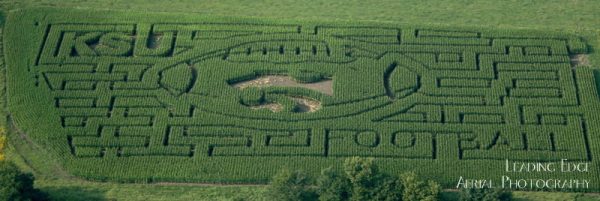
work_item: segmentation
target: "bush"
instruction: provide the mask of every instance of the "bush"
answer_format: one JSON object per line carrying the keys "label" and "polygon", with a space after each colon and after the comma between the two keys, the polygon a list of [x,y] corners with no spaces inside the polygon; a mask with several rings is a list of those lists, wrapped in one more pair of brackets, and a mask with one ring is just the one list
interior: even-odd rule
{"label": "bush", "polygon": [[0,200],[9,200],[13,201],[28,200],[46,200],[45,195],[33,188],[34,177],[30,174],[21,172],[14,164],[7,162],[0,162]]}
{"label": "bush", "polygon": [[346,175],[341,174],[330,167],[322,170],[321,174],[317,181],[317,192],[319,196],[319,200],[324,201],[338,201],[349,200],[351,192],[351,184],[349,180],[344,176]]}
{"label": "bush", "polygon": [[316,196],[314,191],[311,187],[311,181],[305,173],[298,171],[291,171],[287,169],[283,169],[274,176],[272,181],[269,187],[269,195],[273,200],[286,201],[311,200],[315,200]]}
{"label": "bush", "polygon": [[375,190],[375,194],[374,195],[373,200],[386,201],[401,201],[402,199],[403,187],[402,183],[400,179],[395,177],[386,177],[380,181]]}
{"label": "bush", "polygon": [[367,158],[353,157],[345,160],[343,167],[344,173],[335,170],[331,167],[322,170],[316,182],[316,191],[311,187],[312,183],[304,173],[296,171],[283,170],[276,175],[274,177],[269,190],[270,195],[273,200],[313,200],[317,198],[322,201],[370,200],[389,201],[437,201],[441,188],[435,181],[420,181],[415,173],[406,173],[399,176],[401,177],[395,177],[381,173],[375,163],[373,158]]}
{"label": "bush", "polygon": [[403,190],[402,201],[433,201],[438,200],[439,194],[442,188],[435,182],[430,180],[426,182],[418,179],[416,174],[412,172],[408,173],[405,173],[400,176],[404,188]]}
{"label": "bush", "polygon": [[379,171],[377,167],[374,163],[372,158],[367,158],[353,157],[346,160],[344,164],[344,170],[352,186],[352,193],[351,200],[372,200],[375,191],[374,191],[377,186],[377,180],[379,179],[380,175]]}
{"label": "bush", "polygon": [[463,201],[508,201],[512,200],[512,192],[508,190],[499,188],[498,189],[486,188],[465,188],[460,190],[460,200]]}

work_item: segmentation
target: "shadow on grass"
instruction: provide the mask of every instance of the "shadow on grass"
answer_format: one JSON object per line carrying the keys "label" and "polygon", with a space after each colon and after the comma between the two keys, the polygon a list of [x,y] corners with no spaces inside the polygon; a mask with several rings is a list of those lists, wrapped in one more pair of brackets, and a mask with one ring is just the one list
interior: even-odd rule
{"label": "shadow on grass", "polygon": [[47,194],[50,200],[73,201],[109,201],[114,199],[107,199],[104,194],[106,192],[96,189],[87,189],[79,187],[47,187],[40,190]]}

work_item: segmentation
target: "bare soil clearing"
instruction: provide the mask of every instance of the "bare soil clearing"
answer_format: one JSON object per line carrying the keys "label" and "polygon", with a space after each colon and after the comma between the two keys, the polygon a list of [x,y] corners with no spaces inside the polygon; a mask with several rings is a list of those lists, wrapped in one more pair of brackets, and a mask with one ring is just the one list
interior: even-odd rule
{"label": "bare soil clearing", "polygon": [[572,67],[584,66],[588,66],[591,64],[589,60],[589,55],[585,54],[574,54],[576,55],[571,55],[570,58]]}
{"label": "bare soil clearing", "polygon": [[333,91],[333,80],[329,79],[316,82],[312,83],[300,83],[295,80],[290,76],[272,75],[268,75],[266,76],[261,76],[254,79],[244,81],[232,84],[232,86],[239,89],[243,89],[247,87],[268,87],[272,86],[293,87],[298,87],[305,88],[321,92],[321,93],[332,96],[334,92]]}
{"label": "bare soil clearing", "polygon": [[281,112],[283,110],[284,106],[278,103],[268,103],[264,104],[256,106],[250,106],[251,109],[259,110],[260,109],[267,109],[272,111],[273,112]]}
{"label": "bare soil clearing", "polygon": [[321,102],[318,101],[313,99],[302,97],[293,97],[292,100],[294,100],[297,104],[298,102],[297,112],[301,113],[308,112],[314,112],[320,109],[321,109]]}

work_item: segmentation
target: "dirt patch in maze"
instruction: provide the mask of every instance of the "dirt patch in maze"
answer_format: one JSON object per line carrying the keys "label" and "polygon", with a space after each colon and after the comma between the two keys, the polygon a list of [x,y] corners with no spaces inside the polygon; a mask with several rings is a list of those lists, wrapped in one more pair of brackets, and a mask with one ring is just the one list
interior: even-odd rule
{"label": "dirt patch in maze", "polygon": [[301,113],[310,112],[314,112],[320,109],[321,109],[321,102],[318,101],[313,99],[302,97],[292,97],[292,100],[296,102],[298,104],[296,112]]}
{"label": "dirt patch in maze", "polygon": [[298,82],[289,76],[275,75],[269,75],[257,77],[253,79],[239,82],[232,84],[232,86],[239,89],[243,89],[249,87],[266,87],[273,86],[294,87],[298,87],[305,88],[321,92],[321,93],[332,96],[333,94],[333,82],[331,79],[327,79],[316,82],[310,83],[302,83]]}
{"label": "dirt patch in maze", "polygon": [[574,55],[570,55],[570,59],[571,65],[573,68],[580,66],[590,66],[589,55],[585,54],[576,54]]}
{"label": "dirt patch in maze", "polygon": [[278,103],[268,103],[264,104],[255,106],[249,106],[250,109],[258,110],[261,109],[267,109],[273,112],[279,112],[283,111],[284,107],[284,106]]}
{"label": "dirt patch in maze", "polygon": [[[268,87],[272,86],[295,87],[299,87],[314,90],[330,96],[333,95],[333,82],[331,79],[327,79],[311,83],[302,83],[298,82],[289,76],[275,75],[269,75],[265,76],[261,76],[253,79],[231,84],[231,86],[240,90],[249,87]],[[289,96],[297,105],[295,112],[300,113],[314,112],[321,109],[321,102],[310,98],[298,96]],[[266,103],[256,106],[250,106],[251,109],[268,109],[274,112],[283,112],[284,106],[278,103]]]}
{"label": "dirt patch in maze", "polygon": [[[290,96],[291,100],[292,100],[297,104],[295,109],[294,112],[299,113],[308,113],[317,111],[321,109],[321,103],[320,101],[309,98],[303,97],[295,97],[297,96],[292,97]],[[279,112],[283,111],[285,106],[281,104],[277,103],[265,103],[260,105],[254,106],[249,106],[249,108],[254,110],[267,109],[273,112]]]}

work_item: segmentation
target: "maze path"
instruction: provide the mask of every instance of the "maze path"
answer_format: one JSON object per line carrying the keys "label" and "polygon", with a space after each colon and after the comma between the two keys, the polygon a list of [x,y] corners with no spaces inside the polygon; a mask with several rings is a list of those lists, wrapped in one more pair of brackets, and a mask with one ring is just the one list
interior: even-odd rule
{"label": "maze path", "polygon": [[[38,50],[27,66],[18,66],[27,77],[23,81],[45,96],[39,104],[53,112],[44,115],[45,124],[59,125],[58,133],[51,137],[69,159],[74,161],[99,160],[122,161],[166,157],[192,161],[207,161],[226,157],[271,158],[275,160],[316,160],[355,156],[375,157],[385,160],[457,161],[558,161],[562,159],[593,162],[595,150],[591,128],[599,119],[593,110],[599,108],[598,95],[591,68],[572,68],[569,55],[586,53],[586,44],[578,37],[563,34],[380,25],[352,25],[257,22],[230,22],[215,20],[190,22],[154,20],[98,22],[94,20],[69,20],[59,18],[36,22],[32,40]],[[319,79],[323,77],[333,80],[333,95],[299,87],[266,87],[254,90],[237,90],[230,84],[265,75],[285,75]],[[297,113],[291,97],[306,97],[319,101],[323,107],[317,112]],[[251,109],[244,104],[258,104],[266,102],[282,104],[285,109],[280,112]]]}
{"label": "maze path", "polygon": [[[117,156],[175,155],[182,156],[213,156],[215,148],[226,147],[227,153],[252,156],[279,155],[302,156],[306,149],[314,157],[336,152],[330,156],[346,156],[363,149],[375,156],[422,157],[425,153],[405,151],[392,143],[405,143],[418,150],[432,149],[433,138],[415,141],[415,134],[432,130],[418,130],[410,132],[398,142],[397,131],[366,134],[356,130],[344,135],[331,131],[327,137],[308,135],[280,137],[285,148],[279,149],[269,143],[274,136],[268,132],[222,128],[216,133],[206,131],[189,135],[186,130],[191,126],[198,130],[211,130],[202,126],[203,120],[194,110],[185,117],[178,117],[169,111],[179,107],[196,108],[228,117],[228,112],[215,105],[201,104],[203,96],[222,96],[212,91],[228,87],[221,84],[234,73],[223,72],[224,67],[239,71],[245,68],[261,68],[254,63],[274,63],[272,71],[293,67],[289,63],[330,74],[342,83],[346,68],[373,74],[361,76],[372,78],[361,84],[364,90],[373,90],[369,97],[381,97],[382,87],[390,100],[382,98],[379,110],[370,105],[355,106],[366,101],[352,97],[364,92],[337,84],[338,92],[326,102],[344,101],[349,102],[327,107],[315,117],[338,120],[368,113],[378,116],[373,122],[397,122],[399,127],[408,122],[428,124],[486,125],[487,129],[475,130],[466,128],[460,133],[449,134],[460,139],[447,139],[467,143],[457,147],[465,158],[501,155],[495,158],[504,159],[502,152],[523,159],[530,157],[588,159],[583,113],[571,112],[581,106],[573,72],[569,65],[568,49],[575,38],[538,38],[495,36],[486,37],[484,33],[438,30],[346,27],[316,27],[313,31],[303,32],[300,25],[281,26],[215,24],[153,25],[101,25],[51,24],[35,70],[54,94],[63,127],[70,133],[68,137],[74,155],[82,157],[103,157],[107,149],[117,149]],[[183,126],[184,131],[175,132],[171,121],[180,118],[195,119],[193,124]],[[256,111],[239,109],[230,112],[244,115],[237,118],[260,119]],[[540,107],[568,108],[569,114],[538,111]],[[132,61],[138,57],[156,59],[166,56],[166,62]],[[353,54],[353,48],[367,49],[372,56]],[[182,96],[194,97],[199,101],[169,100]],[[506,146],[510,152],[491,150],[497,146]],[[356,108],[360,112],[349,114],[343,108]],[[305,147],[296,147],[297,140],[308,142]],[[337,107],[340,115],[330,112],[329,107]],[[565,129],[570,130],[569,135],[555,133]],[[317,145],[330,144],[327,151]],[[436,158],[430,151],[425,158]],[[299,119],[308,118],[313,115],[303,114]],[[160,50],[163,54],[145,54]],[[214,48],[202,44],[219,44]],[[216,83],[206,87],[201,87],[206,83]],[[212,79],[198,74],[209,74]],[[582,139],[573,143],[572,138]]]}

